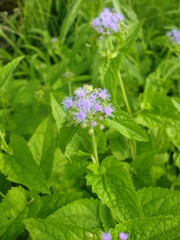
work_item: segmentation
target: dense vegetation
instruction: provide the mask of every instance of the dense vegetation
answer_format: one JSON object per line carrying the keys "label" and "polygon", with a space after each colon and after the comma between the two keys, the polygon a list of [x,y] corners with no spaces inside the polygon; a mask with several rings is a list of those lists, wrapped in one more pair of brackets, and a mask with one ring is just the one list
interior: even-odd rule
{"label": "dense vegetation", "polygon": [[25,0],[18,2],[18,7],[10,12],[1,12],[0,23],[0,142],[0,240],[19,240],[23,239],[42,240],[99,240],[124,240],[128,239],[139,240],[180,240],[180,76],[180,6],[178,0],[127,0]]}

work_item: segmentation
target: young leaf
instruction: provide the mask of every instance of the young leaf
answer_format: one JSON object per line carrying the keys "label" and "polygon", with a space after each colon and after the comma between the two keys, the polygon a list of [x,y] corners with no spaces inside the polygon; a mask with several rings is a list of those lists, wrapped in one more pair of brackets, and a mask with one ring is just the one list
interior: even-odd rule
{"label": "young leaf", "polygon": [[123,164],[119,162],[113,157],[107,157],[102,161],[101,165],[90,164],[89,167],[90,171],[87,177],[87,183],[92,186],[92,191],[96,193],[102,202],[108,206],[112,211],[114,215],[118,220],[122,221],[135,218],[142,217],[143,214],[138,200],[136,194],[134,187],[132,183],[131,177],[127,170],[124,168]]}
{"label": "young leaf", "polygon": [[58,131],[59,131],[62,126],[62,125],[65,120],[66,115],[64,111],[61,106],[61,102],[58,96],[54,94],[52,94],[50,95],[51,103],[52,112],[54,119],[55,119]]}
{"label": "young leaf", "polygon": [[161,217],[153,217],[138,219],[136,219],[118,224],[113,232],[113,235],[112,240],[116,240],[118,236],[119,232],[124,232],[128,234],[129,234],[131,240],[167,240],[171,239],[172,240],[176,240],[180,239],[180,230],[179,232],[180,226],[180,217],[165,216]]}
{"label": "young leaf", "polygon": [[51,173],[52,169],[54,154],[55,142],[55,138],[53,125],[51,117],[49,116],[43,120],[34,133],[29,141],[28,145],[31,151],[34,158],[37,163],[42,169],[46,177],[46,179],[48,179]]}
{"label": "young leaf", "polygon": [[117,108],[115,113],[115,117],[113,120],[109,119],[107,119],[106,123],[116,130],[121,134],[128,138],[133,139],[135,139],[139,141],[148,141],[148,138],[144,131],[142,129],[135,121],[130,115],[118,108]]}
{"label": "young leaf", "polygon": [[23,58],[23,56],[22,56],[20,57],[19,57],[15,59],[6,65],[2,68],[1,68],[0,72],[1,70],[0,81],[0,87],[7,81],[9,80],[13,73],[13,72],[19,63]]}
{"label": "young leaf", "polygon": [[45,193],[49,193],[49,190],[44,176],[42,171],[34,160],[27,146],[27,144],[25,140],[21,137],[17,136],[12,136],[11,139],[11,144],[13,151],[14,155],[9,155],[1,154],[0,157],[0,169],[3,174],[7,176],[8,176],[8,180],[25,185],[26,186],[30,189],[33,189],[39,192]]}
{"label": "young leaf", "polygon": [[[10,189],[7,194],[4,198],[0,204],[0,224],[1,222],[0,231],[0,239],[3,240],[12,239],[16,239],[20,233],[24,230],[24,226],[23,219],[27,217],[29,217],[36,214],[39,209],[38,201],[33,203],[32,199],[28,202],[29,195],[27,191],[20,187]],[[34,204],[33,209],[29,208]],[[33,212],[28,212],[31,211]]]}
{"label": "young leaf", "polygon": [[138,197],[140,202],[145,216],[156,216],[161,215],[166,216],[171,215],[176,216],[180,216],[180,192],[176,191],[172,191],[167,189],[159,188],[145,188],[143,189],[138,191]]}

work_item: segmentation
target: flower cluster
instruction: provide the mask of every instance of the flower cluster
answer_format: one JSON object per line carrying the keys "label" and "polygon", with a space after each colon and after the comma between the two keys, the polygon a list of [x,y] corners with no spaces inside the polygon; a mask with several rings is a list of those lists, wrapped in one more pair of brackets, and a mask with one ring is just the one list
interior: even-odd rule
{"label": "flower cluster", "polygon": [[[129,236],[129,235],[123,232],[120,232],[119,235],[119,239],[122,240],[127,240]],[[102,240],[111,240],[111,238],[110,231],[107,233],[103,233],[102,236]]]}
{"label": "flower cluster", "polygon": [[102,131],[104,128],[103,122],[105,118],[109,117],[113,117],[114,107],[111,106],[110,101],[110,95],[107,91],[106,89],[95,89],[90,85],[85,85],[81,88],[79,88],[75,90],[74,95],[73,97],[65,97],[62,103],[64,109],[70,113],[73,117],[73,119],[76,123],[81,124],[82,127],[90,127],[90,129],[95,127],[99,127]]}
{"label": "flower cluster", "polygon": [[169,36],[172,42],[175,43],[180,43],[180,31],[176,29],[174,29],[172,30],[168,32],[167,31],[167,36]]}
{"label": "flower cluster", "polygon": [[124,20],[124,15],[122,13],[118,13],[114,11],[110,11],[110,9],[106,8],[97,16],[99,17],[94,18],[92,22],[92,26],[95,30],[101,34],[105,33],[105,34],[109,35],[114,32],[118,32],[119,30],[119,23]]}

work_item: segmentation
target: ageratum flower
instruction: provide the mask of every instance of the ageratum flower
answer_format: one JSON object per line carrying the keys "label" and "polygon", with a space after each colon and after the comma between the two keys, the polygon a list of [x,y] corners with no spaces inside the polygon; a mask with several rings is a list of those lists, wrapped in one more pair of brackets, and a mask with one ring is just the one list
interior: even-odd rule
{"label": "ageratum flower", "polygon": [[122,240],[127,240],[129,236],[127,236],[129,235],[124,233],[124,232],[120,232],[122,233],[119,233],[119,239]]}
{"label": "ageratum flower", "polygon": [[113,10],[112,12],[109,8],[105,8],[97,17],[92,20],[92,26],[97,32],[101,34],[105,33],[105,34],[109,35],[114,32],[117,33],[119,30],[119,23],[123,21],[124,21],[124,15],[122,13],[118,13]]}
{"label": "ageratum flower", "polygon": [[174,29],[172,30],[168,32],[167,31],[167,36],[169,36],[172,42],[175,43],[180,43],[180,31],[176,29]]}
{"label": "ageratum flower", "polygon": [[106,118],[115,116],[112,114],[115,110],[115,108],[111,106],[110,99],[110,95],[107,91],[106,89],[100,89],[102,88],[95,89],[90,85],[84,85],[84,86],[75,90],[74,95],[73,97],[65,97],[62,102],[63,108],[72,116],[72,120],[77,124],[81,124],[82,128],[88,127],[91,129],[97,127],[102,130],[104,129],[104,125],[103,123]]}
{"label": "ageratum flower", "polygon": [[111,240],[111,238],[110,231],[107,233],[102,233],[102,240]]}

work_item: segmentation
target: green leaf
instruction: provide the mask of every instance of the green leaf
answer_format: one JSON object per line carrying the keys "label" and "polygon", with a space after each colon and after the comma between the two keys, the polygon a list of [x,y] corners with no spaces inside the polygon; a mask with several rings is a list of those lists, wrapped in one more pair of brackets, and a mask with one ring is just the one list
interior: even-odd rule
{"label": "green leaf", "polygon": [[0,239],[3,240],[12,239],[16,239],[20,233],[24,230],[24,226],[23,219],[27,217],[30,217],[38,212],[40,205],[39,207],[39,202],[31,198],[28,200],[30,196],[28,192],[22,188],[20,187],[15,187],[8,191],[7,195],[4,198],[0,204],[0,224],[1,222],[0,231]]}
{"label": "green leaf", "polygon": [[52,112],[54,119],[55,119],[58,131],[59,131],[62,126],[63,122],[64,123],[66,115],[64,111],[61,106],[61,102],[58,96],[59,95],[51,94],[50,96],[51,104]]}
{"label": "green leaf", "polygon": [[54,222],[42,219],[34,218],[30,218],[32,219],[26,219],[24,222],[26,226],[26,228],[30,233],[32,240],[46,240],[44,239],[53,240],[80,240],[84,239],[84,233],[83,229],[74,226],[68,225],[59,224],[57,221]]}
{"label": "green leaf", "polygon": [[121,46],[120,51],[122,53],[128,52],[127,51],[132,45],[135,41],[137,37],[139,32],[142,25],[142,23],[140,22],[136,22],[138,23],[133,24],[130,28],[127,36],[125,40],[123,45]]}
{"label": "green leaf", "polygon": [[152,93],[149,97],[144,100],[144,109],[139,114],[137,119],[139,123],[145,126],[152,127],[174,128],[179,130],[180,128],[180,114],[176,107],[175,107],[173,102],[172,102],[170,97],[167,96],[160,93],[154,92],[152,92]]}
{"label": "green leaf", "polygon": [[92,152],[91,139],[89,134],[87,134],[87,129],[81,129],[80,127],[79,131],[76,132],[69,143],[66,147],[65,155],[74,163],[78,165],[78,164],[82,164],[82,160],[83,161],[88,157],[90,157]]}
{"label": "green leaf", "polygon": [[139,141],[148,141],[148,138],[144,131],[141,128],[131,116],[125,112],[118,108],[117,108],[115,113],[115,117],[113,120],[109,119],[107,119],[106,123],[116,130],[121,134],[128,138],[133,139],[135,139]]}
{"label": "green leaf", "polygon": [[6,82],[10,79],[13,73],[13,72],[19,63],[24,57],[22,56],[20,57],[19,57],[15,59],[6,65],[2,68],[1,68],[0,72],[1,70],[0,81],[0,87]]}
{"label": "green leaf", "polygon": [[180,98],[172,98],[172,102],[176,109],[180,112]]}
{"label": "green leaf", "polygon": [[75,0],[77,1],[73,2],[73,6],[72,7],[66,16],[64,20],[61,28],[60,39],[60,40],[62,44],[65,40],[66,36],[70,29],[73,23],[79,12],[81,5],[83,1],[81,0]]}
{"label": "green leaf", "polygon": [[65,206],[58,210],[53,214],[46,218],[46,220],[38,219],[31,219],[25,220],[25,224],[32,238],[32,239],[41,240],[47,239],[52,240],[50,239],[73,240],[79,240],[86,239],[85,234],[86,230],[91,229],[95,229],[100,228],[101,224],[100,220],[98,216],[98,201],[93,199],[81,199]]}
{"label": "green leaf", "polygon": [[176,240],[180,239],[180,230],[179,232],[180,226],[180,217],[174,217],[170,216],[166,217],[165,216],[161,217],[153,217],[138,219],[136,219],[118,224],[113,232],[113,235],[112,240],[116,240],[118,236],[119,232],[124,232],[129,234],[131,240],[171,240]]}
{"label": "green leaf", "polygon": [[113,157],[106,157],[102,162],[100,166],[95,164],[90,164],[89,166],[90,172],[87,176],[87,183],[92,186],[92,191],[96,193],[101,201],[109,207],[116,218],[123,221],[129,219],[137,218],[143,216],[142,211],[140,205],[138,201],[134,187],[132,183],[131,177],[128,171],[124,168],[123,164],[119,162]]}
{"label": "green leaf", "polygon": [[67,124],[65,121],[61,128],[59,132],[59,139],[58,144],[63,153],[65,152],[66,147],[73,137],[76,132],[78,128],[76,126],[76,128],[73,126],[67,126]]}
{"label": "green leaf", "polygon": [[63,207],[55,212],[54,214],[50,215],[47,219],[52,222],[59,222],[60,224],[71,225],[83,228],[97,228],[101,226],[101,224],[100,220],[98,216],[98,211],[99,201],[94,199],[80,199]]}
{"label": "green leaf", "polygon": [[99,69],[100,79],[101,83],[104,88],[108,89],[108,90],[111,94],[114,101],[115,101],[116,97],[117,83],[117,76],[120,65],[121,58],[119,55],[114,58],[110,58],[106,57],[107,58],[101,57],[100,58],[100,64]]}
{"label": "green leaf", "polygon": [[31,189],[44,193],[49,193],[49,190],[44,176],[42,171],[34,160],[27,146],[27,144],[25,140],[21,137],[17,136],[12,136],[11,139],[11,144],[13,151],[13,156],[11,155],[0,154],[0,169],[3,174],[7,176],[10,181],[22,184]]}
{"label": "green leaf", "polygon": [[81,198],[82,197],[82,193],[78,192],[69,192],[62,193],[57,193],[50,195],[41,197],[42,205],[41,209],[38,215],[39,217],[44,218],[45,218],[51,214],[65,205],[66,205],[72,202]]}
{"label": "green leaf", "polygon": [[99,208],[99,216],[103,226],[104,230],[108,232],[108,231],[110,228],[114,228],[116,224],[114,220],[110,209],[100,201]]}
{"label": "green leaf", "polygon": [[164,216],[172,215],[175,216],[180,216],[180,192],[176,191],[172,191],[167,189],[159,188],[154,188],[150,187],[152,188],[145,188],[141,190],[138,191],[138,197],[140,202],[145,216],[150,216],[148,217],[161,215]]}
{"label": "green leaf", "polygon": [[134,179],[135,185],[137,188],[141,188],[145,186],[151,186],[155,184],[155,182],[153,178],[153,174],[152,170],[153,162],[155,158],[155,152],[151,151],[147,151],[147,152],[142,153],[135,157],[134,161],[132,161],[131,165],[135,171],[135,175]]}
{"label": "green leaf", "polygon": [[38,127],[34,133],[29,141],[28,145],[36,162],[42,169],[46,178],[47,179],[48,179],[52,171],[53,160],[54,156],[55,142],[55,138],[53,124],[52,120],[50,116],[49,116],[43,120]]}

